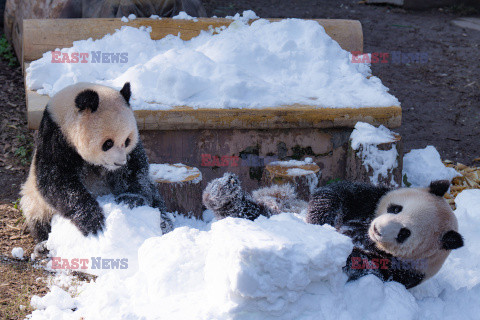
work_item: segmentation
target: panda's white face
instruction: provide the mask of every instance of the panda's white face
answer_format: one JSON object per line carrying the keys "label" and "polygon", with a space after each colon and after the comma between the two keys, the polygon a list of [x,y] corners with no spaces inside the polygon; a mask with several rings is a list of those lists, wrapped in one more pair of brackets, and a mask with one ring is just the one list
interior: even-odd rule
{"label": "panda's white face", "polygon": [[138,130],[132,109],[128,106],[128,100],[130,96],[130,87],[128,83],[121,92],[111,88],[99,85],[85,83],[81,83],[74,86],[68,87],[56,94],[49,104],[49,111],[67,139],[85,161],[94,165],[102,166],[108,170],[115,170],[126,164],[128,154],[134,149],[138,142]]}
{"label": "panda's white face", "polygon": [[381,199],[377,207],[376,215],[370,226],[368,233],[370,238],[378,248],[397,257],[407,259],[421,259],[438,255],[445,259],[449,251],[445,250],[444,237],[450,231],[458,231],[458,223],[450,207],[442,197],[431,193],[428,189],[418,189],[402,188],[388,193]]}

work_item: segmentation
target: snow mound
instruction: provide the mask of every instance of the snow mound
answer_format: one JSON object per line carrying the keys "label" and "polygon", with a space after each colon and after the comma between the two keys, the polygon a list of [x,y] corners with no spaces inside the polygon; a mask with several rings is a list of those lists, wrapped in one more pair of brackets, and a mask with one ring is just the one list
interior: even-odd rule
{"label": "snow mound", "polygon": [[[384,282],[372,275],[348,283],[342,267],[353,246],[350,239],[338,233],[331,227],[306,224],[300,214],[284,213],[269,218],[261,217],[254,221],[230,218],[210,223],[179,216],[174,221],[176,229],[162,237],[153,210],[146,207],[131,209],[108,202],[107,198],[99,199],[108,216],[105,234],[96,239],[78,237],[66,221],[56,219],[52,227],[50,248],[61,255],[76,252],[70,256],[90,256],[99,254],[107,256],[138,256],[135,264],[129,260],[129,273],[125,274],[122,270],[106,270],[93,282],[85,283],[77,289],[78,295],[69,300],[68,294],[54,286],[45,298],[32,298],[32,305],[40,309],[33,312],[31,319],[166,319],[399,319],[477,319],[480,311],[480,234],[477,227],[480,223],[480,190],[468,190],[462,192],[456,199],[459,231],[465,238],[465,247],[453,251],[438,274],[424,283],[410,290],[395,282]],[[60,275],[57,284],[65,281]]]}
{"label": "snow mound", "polygon": [[[196,108],[259,108],[298,104],[326,107],[382,107],[400,104],[376,76],[368,77],[370,69],[363,64],[352,63],[348,52],[344,50],[326,34],[324,28],[313,20],[289,19],[273,22],[262,19],[256,20],[249,26],[248,19],[257,17],[252,11],[244,12],[244,17],[235,16],[236,20],[228,27],[202,31],[200,35],[188,41],[184,41],[178,36],[170,35],[160,40],[152,40],[150,36],[151,28],[135,28],[127,26],[98,40],[88,39],[74,42],[73,47],[61,49],[62,53],[70,57],[74,53],[89,53],[86,63],[52,63],[52,52],[46,52],[41,59],[34,61],[27,70],[27,87],[41,94],[53,95],[66,86],[83,81],[103,84],[119,89],[129,80],[132,86],[133,98],[131,102],[134,109],[169,109],[174,106],[190,106]],[[101,52],[102,59],[92,59]],[[104,64],[102,61],[104,53],[107,58]],[[177,18],[185,19],[189,17],[182,15]]]}
{"label": "snow mound", "polygon": [[[110,196],[98,198],[106,217],[106,228],[98,237],[92,236],[85,237],[69,220],[57,215],[52,219],[52,229],[47,242],[47,247],[50,251],[50,256],[69,260],[68,266],[73,259],[87,259],[89,263],[83,263],[88,269],[82,269],[81,260],[76,270],[96,275],[102,275],[114,269],[124,275],[134,273],[138,267],[138,249],[145,240],[151,237],[160,236],[162,233],[160,229],[160,214],[158,210],[147,206],[129,209],[127,205],[116,204]],[[112,259],[120,264],[121,259],[128,259],[122,264],[127,267],[120,269],[120,265],[116,266],[109,261],[109,267],[101,264],[103,259]],[[67,264],[57,260],[52,260],[48,265],[53,269],[67,268]],[[94,264],[93,261],[101,263]]]}
{"label": "snow mound", "polygon": [[442,162],[440,155],[434,146],[428,146],[425,148],[412,150],[404,156],[403,163],[403,175],[406,175],[408,182],[412,184],[413,187],[428,187],[432,181],[439,180],[448,180],[450,181],[454,178],[461,175],[454,169],[446,167]]}

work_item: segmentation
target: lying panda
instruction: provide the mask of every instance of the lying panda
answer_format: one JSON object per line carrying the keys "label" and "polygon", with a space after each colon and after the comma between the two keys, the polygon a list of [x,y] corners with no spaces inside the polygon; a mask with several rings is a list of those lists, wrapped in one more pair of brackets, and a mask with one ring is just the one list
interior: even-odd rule
{"label": "lying panda", "polygon": [[[385,281],[397,281],[409,288],[414,287],[437,273],[452,250],[463,246],[463,238],[458,232],[458,223],[450,207],[443,198],[450,185],[448,181],[434,181],[427,189],[408,188],[392,189],[363,183],[339,182],[318,188],[313,194],[308,205],[306,221],[313,224],[330,224],[340,232],[352,238],[354,249],[348,258],[344,270],[351,281],[368,274],[374,274]],[[247,218],[253,220],[260,215],[268,216],[291,209],[298,212],[301,207],[295,195],[293,187],[287,186],[274,186],[253,191],[253,197],[243,191],[237,176],[227,173],[221,178],[213,180],[208,184],[203,194],[203,204],[220,219],[227,216]],[[289,203],[293,203],[293,208],[289,207]]]}
{"label": "lying panda", "polygon": [[87,83],[79,83],[65,88],[51,98],[43,114],[36,141],[36,146],[27,181],[22,187],[20,205],[32,236],[39,242],[47,239],[50,231],[52,215],[58,214],[70,220],[84,235],[97,234],[104,229],[105,217],[96,197],[107,194],[113,194],[118,202],[127,203],[130,207],[148,205],[159,209],[162,220],[161,226],[164,233],[171,229],[171,223],[166,214],[164,202],[149,177],[149,163],[141,143],[133,112],[129,105],[131,93],[130,84],[126,83],[120,91],[105,86]]}

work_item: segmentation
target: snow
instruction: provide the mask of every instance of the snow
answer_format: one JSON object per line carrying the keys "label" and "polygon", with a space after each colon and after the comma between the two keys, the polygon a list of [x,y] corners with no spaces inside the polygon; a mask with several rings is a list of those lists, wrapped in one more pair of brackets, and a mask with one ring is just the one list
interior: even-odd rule
{"label": "snow", "polygon": [[190,178],[195,177],[189,182],[194,183],[199,183],[202,179],[202,175],[199,169],[194,167],[190,167],[180,163],[175,164],[150,164],[149,168],[150,172],[150,176],[153,181],[183,182]]}
{"label": "snow", "polygon": [[[69,260],[69,265],[72,259],[88,259],[88,269],[75,269],[81,271],[96,275],[105,274],[113,270],[123,275],[133,274],[138,267],[138,248],[147,238],[161,236],[159,210],[150,207],[144,206],[133,209],[129,209],[127,205],[116,204],[109,195],[98,199],[106,215],[106,231],[97,237],[91,235],[86,237],[68,220],[59,216],[55,216],[52,221],[52,231],[47,242],[47,247],[50,251],[50,256]],[[128,265],[127,269],[111,269],[99,268],[93,265],[92,258],[111,259],[127,259]],[[54,266],[52,260],[48,264],[53,270]]]}
{"label": "snow", "polygon": [[[151,28],[124,26],[119,30],[98,40],[89,39],[74,42],[73,47],[60,49],[64,53],[99,51],[108,54],[127,54],[129,60],[113,63],[93,63],[89,57],[88,63],[52,63],[52,52],[46,52],[41,59],[32,62],[27,71],[26,81],[29,89],[51,96],[66,86],[83,81],[103,84],[119,89],[129,80],[132,85],[133,98],[131,102],[134,109],[170,109],[176,106],[189,106],[195,108],[260,108],[298,104],[320,107],[342,108],[347,107],[382,107],[400,104],[376,76],[366,78],[371,73],[368,65],[351,62],[350,53],[344,50],[326,34],[324,28],[313,20],[289,19],[273,22],[261,18],[248,25],[247,20],[257,17],[253,12],[249,11],[238,17],[229,27],[201,32],[199,36],[185,42],[177,35],[171,35],[159,40],[152,40],[150,36]],[[177,18],[188,18],[183,13]]]}
{"label": "snow", "polygon": [[172,17],[172,19],[192,20],[196,22],[198,19],[189,15],[184,11],[180,11],[178,15]]}
{"label": "snow", "polygon": [[428,146],[425,148],[412,150],[404,156],[403,169],[403,175],[406,175],[408,182],[412,184],[413,187],[428,187],[431,181],[438,180],[448,180],[450,181],[454,178],[461,175],[454,169],[446,167],[442,162],[440,155],[434,146]]}
{"label": "snow", "polygon": [[294,160],[278,161],[274,161],[269,163],[269,165],[281,166],[290,167],[296,167],[313,164],[313,159],[309,157],[308,157],[303,160]]}
{"label": "snow", "polygon": [[[395,141],[395,134],[382,125],[376,127],[370,124],[362,122],[357,122],[350,137],[352,149],[358,151],[357,154],[361,159],[363,164],[367,170],[371,169],[373,171],[370,177],[370,182],[376,185],[379,183],[380,177],[387,177],[398,164],[397,161],[398,153],[394,143],[389,150],[380,150],[378,147],[379,144],[392,142]],[[391,185],[395,186],[396,184],[392,176]]]}
{"label": "snow", "polygon": [[371,275],[349,283],[341,269],[352,248],[350,239],[338,233],[331,227],[305,224],[303,214],[283,213],[269,218],[261,217],[254,221],[231,218],[206,222],[179,216],[175,217],[175,229],[166,235],[160,236],[158,221],[151,217],[152,209],[145,207],[130,209],[112,203],[113,199],[101,198],[100,201],[107,215],[107,230],[98,239],[77,237],[74,228],[67,220],[55,219],[48,245],[58,256],[85,257],[100,255],[107,257],[129,257],[128,274],[118,270],[104,270],[95,281],[83,283],[71,299],[68,293],[56,287],[69,280],[61,273],[45,298],[34,297],[31,304],[39,309],[32,313],[31,319],[160,319],[382,319],[477,319],[480,311],[480,235],[477,227],[480,223],[480,190],[465,190],[456,199],[459,232],[465,237],[465,247],[453,251],[438,274],[419,286],[409,290],[399,283],[383,281]]}
{"label": "snow", "polygon": [[19,259],[23,259],[24,253],[24,252],[23,248],[19,247],[16,247],[12,249],[11,253],[12,257]]}
{"label": "snow", "polygon": [[133,20],[137,18],[135,14],[130,14],[129,16],[128,14],[128,19],[131,20]]}
{"label": "snow", "polygon": [[127,17],[123,16],[121,19],[122,22],[129,22],[129,19]]}

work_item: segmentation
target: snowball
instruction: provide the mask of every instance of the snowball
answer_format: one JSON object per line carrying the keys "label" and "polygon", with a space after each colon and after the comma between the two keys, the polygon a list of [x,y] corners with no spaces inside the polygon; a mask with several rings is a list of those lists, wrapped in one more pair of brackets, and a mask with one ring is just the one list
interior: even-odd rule
{"label": "snowball", "polygon": [[123,16],[121,19],[122,22],[129,22],[129,19],[127,17]]}
{"label": "snowball", "polygon": [[137,18],[135,14],[130,14],[128,17],[129,20],[133,20]]}
{"label": "snowball", "polygon": [[23,248],[19,247],[16,247],[12,249],[11,253],[13,257],[19,259],[23,259],[24,253],[24,252]]}
{"label": "snowball", "polygon": [[148,18],[156,20],[161,20],[161,17],[157,15],[152,15]]}
{"label": "snowball", "polygon": [[[88,63],[52,63],[52,52],[45,53],[41,59],[32,62],[27,70],[26,82],[29,89],[51,96],[67,86],[81,81],[97,83],[120,89],[126,81],[131,82],[133,97],[131,104],[134,109],[170,109],[176,106],[189,106],[195,108],[262,108],[297,104],[335,108],[382,107],[400,104],[376,76],[367,78],[370,72],[358,63],[352,63],[348,53],[329,37],[322,26],[311,20],[289,19],[273,22],[262,19],[256,20],[250,25],[245,20],[237,19],[229,27],[205,31],[188,41],[184,41],[178,36],[171,35],[159,40],[152,40],[150,36],[151,28],[135,28],[126,26],[98,40],[88,39],[74,42],[73,47],[61,49],[62,53],[71,54],[81,52],[89,53]],[[105,53],[113,61],[114,57],[121,54],[129,59],[117,59],[115,63],[92,63],[92,51]],[[245,12],[243,17],[256,18],[253,12]],[[176,18],[191,19],[184,12]]]}
{"label": "snowball", "polygon": [[439,154],[435,147],[431,146],[427,146],[426,148],[412,150],[404,156],[403,163],[403,175],[406,175],[408,182],[412,184],[413,187],[428,187],[433,180],[446,180],[450,181],[454,178],[461,175],[454,169],[446,167],[442,162]]}

